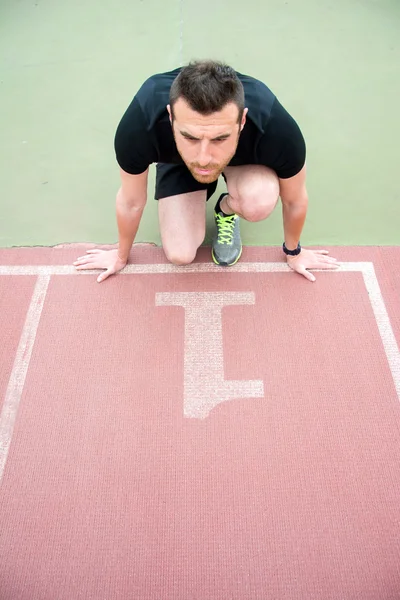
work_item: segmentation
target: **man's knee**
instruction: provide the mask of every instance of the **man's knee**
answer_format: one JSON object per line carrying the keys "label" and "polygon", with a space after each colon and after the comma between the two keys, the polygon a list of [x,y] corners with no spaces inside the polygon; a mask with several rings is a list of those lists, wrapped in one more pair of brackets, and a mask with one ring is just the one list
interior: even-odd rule
{"label": "man's knee", "polygon": [[237,211],[244,219],[253,222],[264,220],[272,213],[276,206],[279,196],[279,181],[275,172],[265,167],[253,166],[243,173],[241,177],[237,178],[235,188],[230,194],[232,199],[230,202],[232,209]]}
{"label": "man's knee", "polygon": [[275,208],[278,200],[278,195],[270,195],[260,193],[253,196],[250,195],[246,197],[246,200],[241,203],[240,213],[244,219],[250,222],[256,222],[261,221],[269,217]]}
{"label": "man's knee", "polygon": [[170,244],[170,246],[167,245],[163,247],[166,256],[168,261],[177,266],[182,266],[190,264],[194,261],[197,253],[197,248],[190,246],[180,246]]}

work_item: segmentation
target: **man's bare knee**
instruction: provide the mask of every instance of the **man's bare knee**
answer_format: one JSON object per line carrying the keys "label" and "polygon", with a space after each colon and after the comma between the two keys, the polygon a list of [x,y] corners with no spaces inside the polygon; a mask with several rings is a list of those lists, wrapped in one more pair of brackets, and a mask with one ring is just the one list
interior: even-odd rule
{"label": "man's bare knee", "polygon": [[[241,216],[248,221],[255,222],[263,220],[270,216],[276,206],[279,196],[279,181],[275,172],[268,168],[258,165],[249,165],[251,166],[235,167],[228,174],[228,190],[230,194],[229,203],[230,207]],[[233,170],[233,178],[231,174]]]}
{"label": "man's bare knee", "polygon": [[172,247],[168,248],[164,247],[164,252],[169,262],[177,266],[182,266],[190,264],[194,261],[197,253],[197,249],[189,248],[184,248]]}
{"label": "man's bare knee", "polygon": [[265,194],[264,195],[258,194],[253,197],[247,196],[245,201],[240,202],[240,213],[245,220],[252,222],[257,222],[265,219],[269,217],[275,208],[278,200],[278,194],[269,195]]}

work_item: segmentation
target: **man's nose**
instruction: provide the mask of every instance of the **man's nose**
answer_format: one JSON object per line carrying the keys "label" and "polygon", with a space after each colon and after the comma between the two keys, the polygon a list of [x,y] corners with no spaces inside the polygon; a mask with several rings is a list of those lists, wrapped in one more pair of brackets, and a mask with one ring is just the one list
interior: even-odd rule
{"label": "man's nose", "polygon": [[206,167],[211,161],[212,163],[212,158],[209,145],[208,142],[202,142],[200,146],[199,153],[197,157],[197,163],[202,167]]}

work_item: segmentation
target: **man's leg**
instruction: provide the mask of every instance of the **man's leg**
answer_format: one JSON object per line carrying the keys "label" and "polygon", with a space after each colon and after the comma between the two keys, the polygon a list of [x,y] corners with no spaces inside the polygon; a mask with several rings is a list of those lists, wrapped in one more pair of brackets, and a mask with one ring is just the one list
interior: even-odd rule
{"label": "man's leg", "polygon": [[159,199],[159,208],[158,206],[160,232],[164,251],[168,260],[174,264],[179,265],[185,265],[191,263],[194,259],[198,249],[204,240],[206,228],[206,200],[207,190],[200,190]]}
{"label": "man's leg", "polygon": [[238,217],[253,222],[264,220],[271,214],[277,203],[279,196],[279,179],[274,171],[262,165],[245,165],[234,167],[226,167],[224,173],[227,184],[228,193],[220,197],[215,209],[216,227],[217,231],[213,241],[212,257],[215,263],[225,266],[234,265],[239,260],[242,250]]}
{"label": "man's leg", "polygon": [[223,198],[221,202],[221,208],[224,213],[229,214],[236,214],[248,221],[255,222],[263,220],[270,216],[276,205],[279,197],[279,181],[275,172],[267,167],[260,165],[245,165],[236,167],[227,167],[224,172],[227,182],[228,195]]}

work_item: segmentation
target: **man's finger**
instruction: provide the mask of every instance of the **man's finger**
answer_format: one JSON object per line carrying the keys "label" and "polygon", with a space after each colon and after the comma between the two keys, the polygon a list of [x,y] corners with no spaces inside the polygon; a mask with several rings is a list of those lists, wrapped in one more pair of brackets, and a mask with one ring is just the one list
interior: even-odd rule
{"label": "man's finger", "polygon": [[326,270],[335,270],[339,268],[341,266],[337,263],[318,263],[309,268],[317,269],[319,270],[323,269]]}
{"label": "man's finger", "polygon": [[87,258],[85,257],[79,257],[73,264],[74,266],[79,265],[86,264],[87,260]]}
{"label": "man's finger", "polygon": [[100,274],[98,278],[97,277],[97,282],[101,283],[103,281],[110,276],[114,272],[110,269],[107,269],[107,270]]}
{"label": "man's finger", "polygon": [[337,259],[331,257],[320,256],[318,257],[318,261],[319,263],[328,264],[338,264],[338,263]]}
{"label": "man's finger", "polygon": [[329,254],[329,251],[325,250],[313,250],[314,253],[319,254],[325,254],[323,255]]}
{"label": "man's finger", "polygon": [[316,280],[315,276],[307,270],[304,266],[300,266],[297,270],[298,273],[302,275],[310,281],[313,282],[317,281]]}
{"label": "man's finger", "polygon": [[81,259],[79,259],[72,264],[75,266],[80,266],[84,268],[89,268],[85,265],[89,265],[90,268],[93,268],[92,264],[89,258],[84,257]]}
{"label": "man's finger", "polygon": [[72,264],[76,264],[78,261],[87,260],[88,256],[86,255],[78,257],[74,263]]}
{"label": "man's finger", "polygon": [[85,251],[89,254],[98,254],[104,251],[100,250],[101,249],[92,249],[90,250]]}

